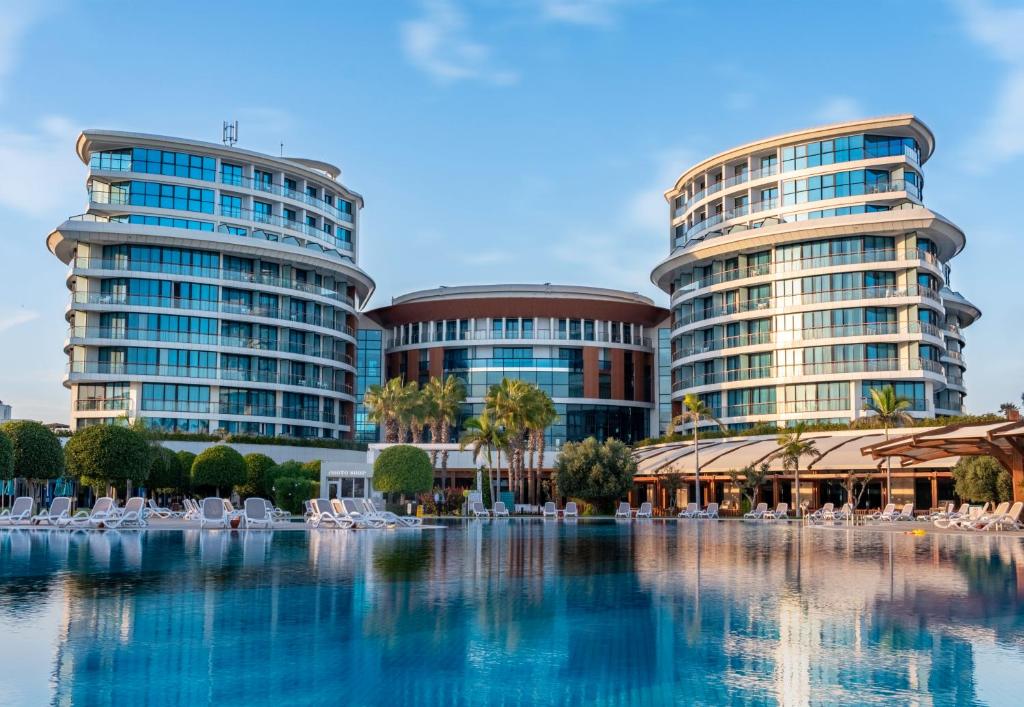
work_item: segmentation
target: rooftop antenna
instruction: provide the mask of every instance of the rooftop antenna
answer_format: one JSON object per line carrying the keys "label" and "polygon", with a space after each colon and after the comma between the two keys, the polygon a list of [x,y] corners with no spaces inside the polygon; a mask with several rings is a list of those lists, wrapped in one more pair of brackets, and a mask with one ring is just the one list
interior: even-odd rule
{"label": "rooftop antenna", "polygon": [[283,157],[283,142],[280,142],[280,156]]}
{"label": "rooftop antenna", "polygon": [[238,122],[236,119],[234,122],[224,121],[222,131],[222,141],[226,146],[233,147],[238,140]]}

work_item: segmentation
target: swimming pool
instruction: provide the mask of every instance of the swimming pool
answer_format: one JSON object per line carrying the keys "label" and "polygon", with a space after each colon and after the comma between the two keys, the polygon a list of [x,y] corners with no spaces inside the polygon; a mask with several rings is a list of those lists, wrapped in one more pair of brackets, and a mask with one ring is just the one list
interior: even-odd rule
{"label": "swimming pool", "polygon": [[1024,544],[1020,538],[929,535],[723,523],[510,520],[450,523],[443,531],[117,531],[81,533],[0,529],[0,704],[352,704],[776,704],[838,703],[1003,704],[1018,700],[1024,673]]}

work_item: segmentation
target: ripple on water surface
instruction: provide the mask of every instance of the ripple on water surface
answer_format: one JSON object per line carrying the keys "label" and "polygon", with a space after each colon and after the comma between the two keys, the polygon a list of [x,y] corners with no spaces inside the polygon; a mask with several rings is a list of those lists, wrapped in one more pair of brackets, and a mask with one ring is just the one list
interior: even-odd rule
{"label": "ripple on water surface", "polygon": [[68,532],[0,529],[0,704],[313,704],[385,705],[518,704],[1004,704],[1016,700],[1024,667],[1024,544],[1019,538],[905,534],[741,524],[514,520],[451,523],[444,530],[278,532],[259,531]]}

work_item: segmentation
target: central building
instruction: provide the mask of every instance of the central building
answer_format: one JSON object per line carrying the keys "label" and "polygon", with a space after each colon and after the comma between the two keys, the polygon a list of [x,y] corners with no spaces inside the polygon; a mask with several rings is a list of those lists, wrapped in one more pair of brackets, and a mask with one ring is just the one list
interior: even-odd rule
{"label": "central building", "polygon": [[[607,289],[575,286],[513,284],[449,287],[414,292],[394,298],[391,305],[368,311],[361,326],[379,329],[360,329],[360,340],[381,340],[384,380],[395,377],[423,384],[432,377],[458,376],[466,385],[467,402],[456,430],[461,430],[464,419],[481,413],[488,389],[507,377],[535,383],[553,399],[560,418],[547,432],[550,447],[557,450],[565,441],[578,441],[591,436],[636,442],[660,428],[657,401],[657,328],[669,314],[642,295]],[[356,434],[366,440],[376,439],[376,432],[366,422],[364,410],[357,409]]]}
{"label": "central building", "polygon": [[964,394],[963,330],[981,315],[978,309],[950,287],[951,260],[965,247],[965,236],[957,226],[924,204],[924,166],[935,148],[932,132],[914,116],[902,115],[837,124],[768,138],[722,152],[686,170],[666,193],[670,214],[669,255],[653,270],[652,281],[672,298],[671,367],[674,412],[688,392],[699,395],[728,427],[741,430],[758,424],[847,423],[857,419],[871,388],[889,385],[911,401],[911,413],[919,418],[962,414]]}

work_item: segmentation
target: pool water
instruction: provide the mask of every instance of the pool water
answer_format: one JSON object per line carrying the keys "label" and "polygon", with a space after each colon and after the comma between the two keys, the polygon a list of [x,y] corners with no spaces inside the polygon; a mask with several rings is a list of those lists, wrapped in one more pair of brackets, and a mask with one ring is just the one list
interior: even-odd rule
{"label": "pool water", "polygon": [[439,530],[361,531],[288,531],[166,530],[78,533],[0,529],[0,704],[488,705],[567,704],[1017,704],[1024,681],[1024,544],[1020,538],[880,532],[727,522],[567,521],[514,520],[454,522]]}

